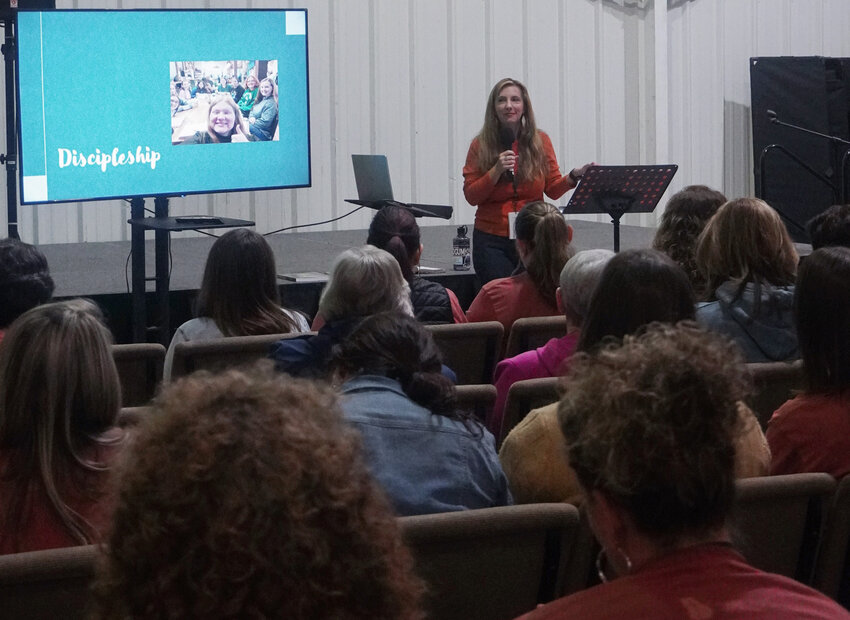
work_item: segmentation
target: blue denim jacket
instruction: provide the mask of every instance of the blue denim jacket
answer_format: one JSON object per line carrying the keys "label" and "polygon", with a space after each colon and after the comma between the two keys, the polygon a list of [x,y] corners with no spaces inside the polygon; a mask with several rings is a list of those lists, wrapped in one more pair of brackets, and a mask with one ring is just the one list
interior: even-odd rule
{"label": "blue denim jacket", "polygon": [[373,474],[401,516],[500,506],[512,503],[506,480],[495,450],[493,435],[481,427],[480,434],[471,431],[460,421],[433,414],[408,398],[397,381],[383,376],[365,375],[351,379],[342,386],[342,406],[346,419],[356,427],[362,435],[365,458]]}

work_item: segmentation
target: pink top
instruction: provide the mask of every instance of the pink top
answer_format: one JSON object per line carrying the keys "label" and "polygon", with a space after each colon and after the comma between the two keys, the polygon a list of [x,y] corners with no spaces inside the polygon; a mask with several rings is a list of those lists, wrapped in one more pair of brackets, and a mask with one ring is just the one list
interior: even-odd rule
{"label": "pink top", "polygon": [[511,385],[518,381],[537,378],[559,376],[565,373],[568,367],[567,359],[575,352],[580,333],[579,331],[573,331],[560,338],[554,338],[548,341],[544,346],[532,351],[527,351],[499,362],[495,370],[493,382],[497,390],[497,397],[486,423],[487,428],[497,435],[500,431],[508,391]]}
{"label": "pink top", "polygon": [[750,620],[835,619],[850,618],[850,613],[822,594],[789,578],[760,571],[750,566],[731,547],[721,544],[706,544],[680,550],[647,563],[636,572],[609,582],[574,594],[538,608],[521,618],[531,620],[579,618],[586,620],[617,618],[652,618],[656,620],[708,619],[719,620],[746,618]]}
{"label": "pink top", "polygon": [[504,325],[506,338],[513,323],[519,318],[560,315],[554,295],[549,301],[542,297],[527,272],[490,281],[483,286],[468,309],[466,316],[469,322],[498,321]]}
{"label": "pink top", "polygon": [[766,436],[772,453],[771,475],[810,472],[826,472],[836,478],[841,478],[850,472],[850,390],[841,393],[832,395],[814,394],[802,394],[786,402],[774,413],[767,426]]}

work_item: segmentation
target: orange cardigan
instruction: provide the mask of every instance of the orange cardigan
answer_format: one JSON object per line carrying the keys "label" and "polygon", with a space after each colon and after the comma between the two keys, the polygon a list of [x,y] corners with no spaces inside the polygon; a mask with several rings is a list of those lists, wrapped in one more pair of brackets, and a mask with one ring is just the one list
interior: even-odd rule
{"label": "orange cardigan", "polygon": [[519,183],[517,187],[517,196],[515,200],[512,183],[501,176],[494,184],[486,170],[481,171],[478,166],[479,143],[477,136],[471,143],[463,170],[464,182],[464,195],[470,204],[477,207],[474,226],[478,231],[509,238],[508,213],[519,210],[528,202],[542,200],[544,193],[552,200],[556,200],[576,186],[570,178],[561,174],[551,141],[547,134],[539,132],[548,166],[548,173],[545,177],[539,177]]}

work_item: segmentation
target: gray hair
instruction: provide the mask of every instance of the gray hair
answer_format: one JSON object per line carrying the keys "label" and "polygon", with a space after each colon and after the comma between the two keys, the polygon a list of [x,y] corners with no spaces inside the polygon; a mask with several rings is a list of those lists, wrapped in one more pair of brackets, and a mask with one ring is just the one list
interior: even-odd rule
{"label": "gray hair", "polygon": [[616,253],[605,249],[594,249],[577,252],[572,258],[567,261],[560,274],[559,282],[561,299],[565,313],[573,323],[580,325],[587,314],[591,298],[605,266]]}
{"label": "gray hair", "polygon": [[319,304],[319,313],[328,321],[351,317],[362,317],[385,311],[397,311],[413,316],[409,285],[404,279],[397,261],[391,254],[373,246],[367,245],[346,250],[337,256],[332,266],[330,278],[322,293]]}

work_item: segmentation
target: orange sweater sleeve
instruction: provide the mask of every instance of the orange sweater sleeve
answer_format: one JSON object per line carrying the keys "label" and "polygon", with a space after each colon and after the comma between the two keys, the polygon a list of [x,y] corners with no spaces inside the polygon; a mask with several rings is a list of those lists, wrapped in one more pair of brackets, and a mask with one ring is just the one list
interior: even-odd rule
{"label": "orange sweater sleeve", "polygon": [[496,185],[486,170],[482,172],[478,165],[478,161],[479,145],[478,138],[475,138],[470,145],[463,171],[464,182],[463,189],[466,200],[471,205],[475,206],[479,205],[489,197]]}
{"label": "orange sweater sleeve", "polygon": [[547,196],[554,200],[558,199],[565,194],[568,190],[573,189],[576,185],[568,175],[562,175],[551,141],[547,134],[540,132],[540,135],[548,168],[548,172],[546,178],[544,191]]}

